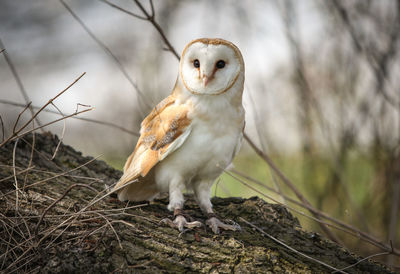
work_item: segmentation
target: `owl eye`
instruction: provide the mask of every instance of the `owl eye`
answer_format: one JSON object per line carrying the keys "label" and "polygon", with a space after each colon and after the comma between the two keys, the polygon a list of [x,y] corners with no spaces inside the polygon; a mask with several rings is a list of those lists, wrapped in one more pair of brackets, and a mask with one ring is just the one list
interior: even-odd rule
{"label": "owl eye", "polygon": [[216,67],[219,69],[221,69],[225,67],[225,61],[221,60],[220,60],[216,63]]}
{"label": "owl eye", "polygon": [[198,59],[195,59],[193,62],[193,64],[195,68],[199,68],[200,67],[200,63]]}

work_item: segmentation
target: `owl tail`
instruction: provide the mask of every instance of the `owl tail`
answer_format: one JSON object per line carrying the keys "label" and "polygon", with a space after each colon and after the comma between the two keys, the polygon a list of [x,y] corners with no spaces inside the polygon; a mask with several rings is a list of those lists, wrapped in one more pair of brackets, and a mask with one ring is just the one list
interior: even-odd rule
{"label": "owl tail", "polygon": [[147,176],[143,177],[139,175],[125,172],[114,188],[113,191],[117,190],[118,198],[119,200],[124,201],[128,200],[131,201],[146,201],[154,199],[159,193],[159,192],[156,186],[153,174],[148,174]]}

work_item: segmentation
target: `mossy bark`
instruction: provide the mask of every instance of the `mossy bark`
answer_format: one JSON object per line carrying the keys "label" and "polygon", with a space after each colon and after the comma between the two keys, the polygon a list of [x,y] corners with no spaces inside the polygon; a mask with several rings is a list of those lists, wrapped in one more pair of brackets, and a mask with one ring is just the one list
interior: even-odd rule
{"label": "mossy bark", "polygon": [[[226,223],[231,220],[240,224],[243,231],[234,232],[224,231],[218,236],[205,227],[180,233],[176,230],[160,224],[160,220],[171,215],[166,208],[168,197],[162,197],[151,203],[126,204],[108,196],[94,203],[96,199],[105,194],[105,187],[114,183],[122,173],[110,167],[105,162],[86,157],[69,146],[61,145],[54,160],[50,160],[58,142],[58,138],[50,134],[36,135],[32,154],[32,135],[20,140],[16,147],[13,141],[0,149],[0,179],[6,179],[0,182],[0,238],[0,269],[4,271],[63,272],[86,272],[90,273],[131,272],[156,273],[161,272],[178,273],[182,272],[225,273],[324,273],[333,271],[319,263],[308,259],[272,240],[242,221],[241,217],[298,251],[338,269],[344,268],[357,262],[360,258],[319,235],[303,231],[298,221],[282,206],[268,203],[256,197],[248,199],[234,198],[213,198],[213,203],[216,211]],[[344,271],[351,273],[391,273],[388,269],[367,259]],[[206,222],[192,196],[187,195],[186,212],[195,219]],[[23,172],[28,166],[33,153],[31,170]],[[19,190],[17,199],[16,184]]]}

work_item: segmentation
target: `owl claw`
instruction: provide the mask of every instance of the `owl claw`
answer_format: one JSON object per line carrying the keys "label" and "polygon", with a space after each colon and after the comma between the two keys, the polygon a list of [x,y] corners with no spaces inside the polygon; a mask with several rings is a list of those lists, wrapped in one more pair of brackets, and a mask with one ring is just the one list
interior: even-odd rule
{"label": "owl claw", "polygon": [[199,221],[187,222],[184,216],[180,215],[179,215],[177,216],[176,217],[174,221],[173,221],[168,218],[165,218],[160,221],[160,223],[166,224],[173,228],[177,228],[180,232],[184,232],[184,228],[192,229],[197,227],[201,227],[203,224],[200,222]]}
{"label": "owl claw", "polygon": [[206,221],[206,225],[210,227],[215,234],[219,234],[220,230],[219,228],[226,230],[236,231],[240,231],[241,229],[240,225],[239,225],[235,223],[232,225],[225,224],[215,217],[211,217]]}

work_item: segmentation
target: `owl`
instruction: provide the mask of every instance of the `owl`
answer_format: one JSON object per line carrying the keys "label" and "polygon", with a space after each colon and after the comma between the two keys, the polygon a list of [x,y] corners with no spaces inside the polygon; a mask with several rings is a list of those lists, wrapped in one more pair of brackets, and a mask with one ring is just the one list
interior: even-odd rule
{"label": "owl", "polygon": [[219,220],[213,210],[210,198],[210,189],[215,180],[232,161],[239,149],[241,144],[245,122],[245,113],[242,103],[242,96],[244,85],[245,71],[243,58],[238,48],[231,42],[221,39],[202,38],[190,42],[184,49],[180,59],[178,78],[171,94],[156,106],[141,124],[140,137],[134,150],[125,163],[123,175],[114,188],[120,200],[140,201],[151,200],[163,192],[169,192],[169,202],[168,209],[174,213],[174,220],[165,219],[161,221],[181,231],[201,226],[201,222],[188,220],[187,215],[183,213],[184,201],[183,190],[193,191],[196,200],[200,208],[207,217],[206,225],[210,227],[215,234],[219,233],[220,229],[229,230],[238,230],[241,226],[226,224]]}

